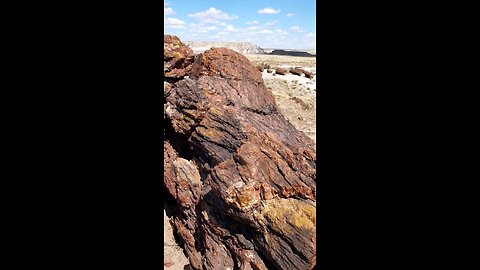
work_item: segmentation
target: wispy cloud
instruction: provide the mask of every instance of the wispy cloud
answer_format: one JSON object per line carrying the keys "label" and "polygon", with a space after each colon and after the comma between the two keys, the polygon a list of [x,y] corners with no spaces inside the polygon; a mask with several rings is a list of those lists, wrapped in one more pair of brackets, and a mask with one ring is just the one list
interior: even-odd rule
{"label": "wispy cloud", "polygon": [[188,30],[194,33],[208,33],[211,31],[219,30],[220,29],[216,26],[207,26],[199,24],[191,23],[190,22]]}
{"label": "wispy cloud", "polygon": [[274,32],[268,29],[265,29],[260,31],[257,33],[264,34],[270,34]]}
{"label": "wispy cloud", "polygon": [[270,26],[274,25],[279,21],[273,20],[275,21],[271,21],[264,24],[266,26]]}
{"label": "wispy cloud", "polygon": [[291,17],[297,15],[294,13],[288,13],[287,12],[286,17]]}
{"label": "wispy cloud", "polygon": [[266,7],[268,8],[261,9],[257,11],[258,13],[263,14],[277,14],[281,12],[281,10],[280,9],[276,10],[270,7]]}
{"label": "wispy cloud", "polygon": [[256,20],[252,20],[254,21],[247,21],[246,24],[249,25],[257,24],[260,23]]}
{"label": "wispy cloud", "polygon": [[290,34],[286,31],[281,29],[276,29],[276,31],[275,32],[280,35],[287,35]]}
{"label": "wispy cloud", "polygon": [[293,31],[301,33],[302,31],[303,33],[303,29],[301,27],[297,26],[292,26],[290,29]]}

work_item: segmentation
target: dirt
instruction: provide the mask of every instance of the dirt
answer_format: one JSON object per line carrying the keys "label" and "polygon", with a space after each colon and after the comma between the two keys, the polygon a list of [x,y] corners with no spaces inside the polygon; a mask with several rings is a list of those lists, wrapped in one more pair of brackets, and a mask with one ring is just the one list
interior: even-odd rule
{"label": "dirt", "polygon": [[289,56],[267,55],[258,54],[256,55],[245,55],[252,63],[257,64],[265,62],[273,66],[286,67],[292,67],[299,66],[312,68],[316,68],[316,57],[299,57]]}
{"label": "dirt", "polygon": [[164,209],[164,269],[173,270],[190,270],[190,267],[188,266],[189,262],[184,253],[182,248],[178,246],[178,245],[174,237],[173,230],[169,218]]}
{"label": "dirt", "polygon": [[290,74],[284,75],[276,75],[274,76],[264,71],[262,75],[267,88],[271,90],[274,95],[279,108],[284,117],[298,129],[302,131],[313,140],[316,141],[316,87],[315,82],[316,81]]}
{"label": "dirt", "polygon": [[[291,74],[281,75],[273,75],[273,73],[269,73],[265,70],[262,74],[263,79],[267,87],[271,90],[275,97],[278,106],[283,115],[298,129],[302,131],[316,142],[316,76],[311,79],[301,76]],[[312,58],[287,56],[261,55],[247,55],[247,58],[256,65],[265,64],[273,68],[278,67],[289,69],[300,67],[305,70],[316,73],[316,58]]]}

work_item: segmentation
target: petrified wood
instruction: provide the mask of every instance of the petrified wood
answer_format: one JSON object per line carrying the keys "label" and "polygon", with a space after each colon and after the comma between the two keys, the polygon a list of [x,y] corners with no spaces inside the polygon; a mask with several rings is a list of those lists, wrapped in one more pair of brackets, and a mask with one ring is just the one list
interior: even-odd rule
{"label": "petrified wood", "polygon": [[287,71],[288,70],[278,67],[276,67],[275,72],[275,74],[284,75],[286,75]]}
{"label": "petrified wood", "polygon": [[301,270],[312,269],[316,263],[316,153],[314,141],[296,129],[279,113],[273,96],[265,86],[260,72],[242,55],[226,48],[213,48],[201,54],[194,56],[191,50],[175,37],[164,35],[164,110],[165,132],[164,147],[164,186],[170,197],[166,206],[172,214],[173,225],[193,269],[224,269],[259,270],[276,269]]}
{"label": "petrified wood", "polygon": [[293,68],[295,69],[290,69],[289,73],[290,72],[292,74],[300,76],[305,72],[303,70],[298,68]]}

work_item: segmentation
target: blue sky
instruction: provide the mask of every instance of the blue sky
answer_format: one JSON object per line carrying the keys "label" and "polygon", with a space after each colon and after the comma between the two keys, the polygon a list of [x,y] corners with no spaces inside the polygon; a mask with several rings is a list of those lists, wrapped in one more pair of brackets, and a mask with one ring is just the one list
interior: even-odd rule
{"label": "blue sky", "polygon": [[181,40],[188,41],[219,41],[252,42],[263,48],[306,49],[316,49],[316,43],[316,0],[300,0],[296,1],[288,0],[170,0],[164,0],[164,34],[178,35]]}

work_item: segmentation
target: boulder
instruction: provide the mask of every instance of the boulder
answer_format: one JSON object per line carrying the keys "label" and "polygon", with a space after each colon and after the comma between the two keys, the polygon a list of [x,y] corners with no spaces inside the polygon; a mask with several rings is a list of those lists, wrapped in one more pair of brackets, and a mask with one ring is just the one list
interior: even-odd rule
{"label": "boulder", "polygon": [[303,73],[306,75],[304,76],[310,79],[313,79],[314,75],[313,73],[305,70],[303,70]]}
{"label": "boulder", "polygon": [[284,75],[287,73],[287,70],[279,67],[276,67],[275,70],[275,74]]}
{"label": "boulder", "polygon": [[313,269],[316,264],[316,158],[315,143],[286,120],[279,112],[273,94],[267,89],[257,68],[251,64],[245,56],[225,48],[212,48],[194,57],[175,37],[165,38],[164,48],[173,48],[164,62],[169,68],[164,74],[169,83],[164,85],[164,134],[164,189],[171,200],[165,207],[172,209],[173,226],[181,241],[193,269],[230,269],[257,270],[280,269],[302,270]]}
{"label": "boulder", "polygon": [[293,68],[295,69],[291,69],[289,72],[292,74],[300,76],[305,72],[303,70],[298,68]]}

